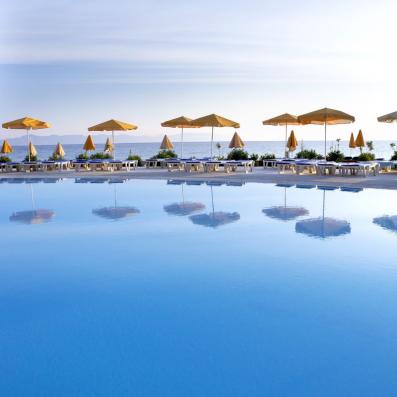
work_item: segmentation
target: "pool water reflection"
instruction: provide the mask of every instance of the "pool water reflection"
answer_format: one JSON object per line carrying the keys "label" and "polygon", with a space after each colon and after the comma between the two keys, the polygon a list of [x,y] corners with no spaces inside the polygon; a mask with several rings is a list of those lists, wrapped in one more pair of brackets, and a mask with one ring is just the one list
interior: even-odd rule
{"label": "pool water reflection", "polygon": [[0,180],[1,275],[0,284],[0,396],[187,396],[333,396],[337,395],[366,396],[392,395],[397,386],[395,371],[397,364],[397,264],[394,247],[397,241],[397,191],[328,188],[309,185],[280,185],[190,180],[149,181],[83,177],[63,180]]}

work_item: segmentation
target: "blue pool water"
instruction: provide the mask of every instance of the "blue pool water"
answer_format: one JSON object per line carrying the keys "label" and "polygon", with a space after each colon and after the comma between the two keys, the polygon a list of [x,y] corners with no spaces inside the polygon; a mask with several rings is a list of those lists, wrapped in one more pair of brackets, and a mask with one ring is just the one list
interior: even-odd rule
{"label": "blue pool water", "polygon": [[397,191],[376,190],[348,191],[264,184],[211,185],[188,182],[129,180],[68,180],[31,183],[0,180],[1,273],[0,282],[0,396],[299,396],[392,396],[397,394],[397,267],[396,254],[397,232]]}

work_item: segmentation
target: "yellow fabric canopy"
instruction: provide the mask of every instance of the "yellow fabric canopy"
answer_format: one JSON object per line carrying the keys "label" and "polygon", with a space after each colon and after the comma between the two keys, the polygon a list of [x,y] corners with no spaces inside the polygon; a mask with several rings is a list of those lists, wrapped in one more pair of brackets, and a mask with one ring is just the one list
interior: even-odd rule
{"label": "yellow fabric canopy", "polygon": [[288,113],[286,113],[264,121],[261,123],[264,125],[280,126],[289,125],[299,125],[300,123],[297,116],[292,115]]}
{"label": "yellow fabric canopy", "polygon": [[193,119],[183,116],[182,116],[175,118],[161,123],[162,128],[163,127],[176,128],[199,128],[199,126],[193,125],[192,124]]}
{"label": "yellow fabric canopy", "polygon": [[162,150],[171,150],[173,149],[173,145],[171,141],[168,137],[167,135],[164,135],[163,139],[161,143],[160,148]]}
{"label": "yellow fabric canopy", "polygon": [[3,129],[23,129],[27,130],[31,129],[34,130],[50,128],[51,126],[49,123],[36,119],[29,117],[25,117],[23,118],[8,122],[2,124]]}
{"label": "yellow fabric canopy", "polygon": [[61,144],[59,143],[57,143],[56,147],[53,154],[55,155],[53,156],[57,156],[63,158],[65,156],[65,152]]}
{"label": "yellow fabric canopy", "polygon": [[397,110],[396,112],[390,113],[383,116],[378,117],[378,121],[388,123],[397,122]]}
{"label": "yellow fabric canopy", "polygon": [[13,148],[12,147],[7,140],[4,140],[2,145],[0,153],[1,152],[3,154],[8,154],[13,152]]}
{"label": "yellow fabric canopy", "polygon": [[349,142],[349,148],[353,149],[357,147],[356,146],[354,135],[352,131]]}
{"label": "yellow fabric canopy", "polygon": [[192,125],[196,126],[197,127],[229,127],[238,128],[240,127],[239,123],[233,121],[225,118],[221,116],[215,114],[212,114],[196,119],[192,121]]}
{"label": "yellow fabric canopy", "polygon": [[29,154],[29,160],[30,162],[30,157],[38,156],[36,155],[38,154],[36,149],[32,142],[29,142],[28,150]]}
{"label": "yellow fabric canopy", "polygon": [[104,151],[105,152],[112,152],[114,148],[112,140],[108,137],[105,144]]}
{"label": "yellow fabric canopy", "polygon": [[236,148],[240,148],[240,149],[244,147],[245,145],[241,138],[240,137],[237,132],[235,132],[232,138],[232,139],[229,144],[229,148],[233,148],[232,149]]}
{"label": "yellow fabric canopy", "polygon": [[136,130],[138,127],[134,125],[130,124],[120,121],[112,119],[94,126],[88,128],[88,131],[123,131]]}
{"label": "yellow fabric canopy", "polygon": [[296,138],[293,130],[292,130],[288,139],[287,143],[287,147],[289,151],[295,151],[298,146],[298,142]]}
{"label": "yellow fabric canopy", "polygon": [[362,131],[360,130],[359,130],[355,143],[356,147],[363,148],[361,147],[365,147],[365,143]]}
{"label": "yellow fabric canopy", "polygon": [[94,143],[93,139],[91,135],[88,135],[88,136],[84,144],[83,149],[86,151],[92,151],[96,149],[96,147]]}
{"label": "yellow fabric canopy", "polygon": [[354,117],[348,114],[338,110],[328,108],[324,108],[315,111],[298,116],[298,121],[302,124],[315,124],[322,125],[326,124],[330,125],[339,124],[344,124],[351,123],[355,121]]}

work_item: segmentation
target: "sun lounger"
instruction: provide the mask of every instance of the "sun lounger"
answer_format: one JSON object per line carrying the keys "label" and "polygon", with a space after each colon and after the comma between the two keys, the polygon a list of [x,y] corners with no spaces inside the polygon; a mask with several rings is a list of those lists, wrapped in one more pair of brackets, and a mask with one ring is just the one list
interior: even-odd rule
{"label": "sun lounger", "polygon": [[185,162],[184,160],[185,166],[185,171],[188,172],[196,171],[197,172],[204,171],[204,166],[202,161],[198,160],[186,160]]}
{"label": "sun lounger", "polygon": [[276,166],[276,164],[278,160],[276,159],[263,159],[263,168],[275,168]]}
{"label": "sun lounger", "polygon": [[276,165],[278,169],[279,174],[287,172],[291,172],[294,173],[296,169],[295,167],[295,163],[294,161],[286,160],[276,161]]}
{"label": "sun lounger", "polygon": [[183,171],[184,169],[184,162],[178,159],[167,159],[165,162],[167,168],[169,172],[176,171]]}
{"label": "sun lounger", "polygon": [[302,174],[306,171],[308,171],[309,174],[313,174],[317,172],[317,170],[316,166],[317,162],[316,161],[306,160],[297,160],[295,163],[295,171],[298,175]]}
{"label": "sun lounger", "polygon": [[242,160],[236,161],[232,160],[230,161],[226,161],[223,163],[224,169],[225,172],[228,173],[232,171],[235,172],[240,168],[243,168],[244,173],[253,172],[254,162],[253,160]]}
{"label": "sun lounger", "polygon": [[204,161],[204,168],[205,172],[214,172],[219,171],[219,167],[223,164],[222,163],[221,161],[214,160]]}
{"label": "sun lounger", "polygon": [[339,166],[340,174],[343,176],[357,176],[361,175],[365,177],[366,177],[371,173],[376,176],[379,172],[379,167],[378,163],[374,162],[369,162],[367,163],[361,162],[359,163],[341,163]]}
{"label": "sun lounger", "polygon": [[321,176],[329,175],[333,176],[337,173],[336,172],[338,165],[336,162],[327,162],[323,161],[325,162],[317,162],[316,167],[316,171],[317,175],[323,175]]}

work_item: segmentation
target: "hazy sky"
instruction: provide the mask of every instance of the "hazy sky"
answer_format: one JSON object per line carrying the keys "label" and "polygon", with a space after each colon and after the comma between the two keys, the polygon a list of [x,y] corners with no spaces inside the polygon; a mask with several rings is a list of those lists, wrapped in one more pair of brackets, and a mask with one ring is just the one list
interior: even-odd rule
{"label": "hazy sky", "polygon": [[[197,117],[210,113],[218,113],[241,123],[240,133],[245,140],[283,139],[282,128],[261,126],[261,120],[286,112],[300,114],[326,106],[342,110],[355,116],[356,124],[330,128],[330,137],[348,139],[350,132],[362,128],[366,139],[397,139],[397,125],[383,125],[376,122],[376,116],[397,110],[397,55],[396,48],[397,26],[397,2],[393,0],[296,1],[214,0],[189,1],[67,0],[0,0],[0,60],[1,122],[29,115],[51,122],[53,126],[49,133],[85,133],[88,126],[112,118],[139,124],[137,134],[153,138],[165,133],[160,126],[161,121],[181,115]],[[323,139],[321,127],[308,126],[296,128],[298,139]],[[229,138],[233,131],[225,129],[216,133],[219,138]],[[189,133],[192,140],[206,131],[195,131]]]}

